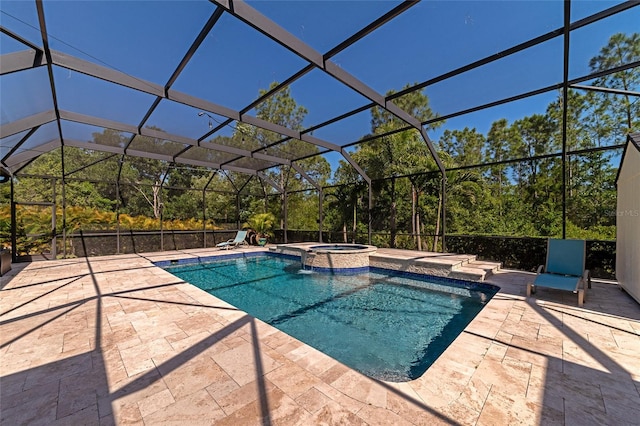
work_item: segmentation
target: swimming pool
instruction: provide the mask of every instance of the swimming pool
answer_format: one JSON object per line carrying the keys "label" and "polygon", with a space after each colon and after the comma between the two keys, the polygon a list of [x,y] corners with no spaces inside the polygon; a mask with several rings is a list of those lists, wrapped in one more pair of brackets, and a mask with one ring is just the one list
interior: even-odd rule
{"label": "swimming pool", "polygon": [[497,291],[495,286],[432,277],[429,281],[387,270],[372,268],[368,273],[347,276],[306,273],[300,270],[300,260],[267,253],[259,256],[172,266],[162,265],[169,272],[331,356],[349,366],[373,378],[398,382],[419,378],[475,316]]}

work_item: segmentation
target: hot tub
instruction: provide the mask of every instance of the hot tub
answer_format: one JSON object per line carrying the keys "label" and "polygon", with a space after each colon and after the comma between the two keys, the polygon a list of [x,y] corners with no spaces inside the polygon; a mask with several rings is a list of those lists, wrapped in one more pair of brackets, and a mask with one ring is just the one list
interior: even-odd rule
{"label": "hot tub", "polygon": [[320,244],[307,243],[303,244],[293,244],[284,246],[280,246],[275,250],[283,253],[295,251],[300,254],[302,269],[307,271],[346,274],[355,274],[369,271],[369,256],[377,251],[377,247],[357,244]]}
{"label": "hot tub", "polygon": [[361,250],[367,249],[368,246],[363,245],[351,244],[334,244],[332,245],[321,245],[311,246],[309,250],[316,251],[324,251],[331,252],[338,251],[342,252],[343,251],[347,251],[351,250],[352,251],[357,252]]}

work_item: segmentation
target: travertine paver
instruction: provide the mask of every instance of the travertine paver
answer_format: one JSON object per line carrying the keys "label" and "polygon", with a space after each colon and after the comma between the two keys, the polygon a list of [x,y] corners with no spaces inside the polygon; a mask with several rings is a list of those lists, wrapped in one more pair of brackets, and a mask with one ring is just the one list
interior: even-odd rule
{"label": "travertine paver", "polygon": [[[155,267],[151,261],[212,255],[225,252],[201,249],[178,252],[53,261],[14,266],[14,270],[2,279],[0,295],[0,403],[2,424],[164,424],[344,424],[425,425],[448,424],[638,424],[640,406],[640,306],[613,284],[594,282],[583,309],[577,308],[574,294],[546,289],[526,300],[525,284],[531,275],[513,271],[498,271],[490,280],[502,289],[422,377],[408,383],[388,383],[371,380],[316,350]],[[447,258],[443,255],[383,249],[384,256]]]}

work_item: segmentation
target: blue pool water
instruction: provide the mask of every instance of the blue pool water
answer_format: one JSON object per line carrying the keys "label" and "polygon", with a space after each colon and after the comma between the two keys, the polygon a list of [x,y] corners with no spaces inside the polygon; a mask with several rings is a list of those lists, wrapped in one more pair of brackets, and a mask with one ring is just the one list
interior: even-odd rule
{"label": "blue pool water", "polygon": [[407,381],[420,377],[484,306],[498,289],[492,286],[439,279],[428,281],[396,274],[391,271],[376,269],[364,274],[347,276],[301,273],[299,261],[270,255],[187,265],[164,266],[169,272],[310,345],[368,376],[389,381]]}

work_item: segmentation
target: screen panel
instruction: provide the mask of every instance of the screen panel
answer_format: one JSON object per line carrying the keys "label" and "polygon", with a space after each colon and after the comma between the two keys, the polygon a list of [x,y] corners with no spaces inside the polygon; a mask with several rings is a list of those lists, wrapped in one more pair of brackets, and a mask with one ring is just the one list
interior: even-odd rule
{"label": "screen panel", "polygon": [[235,17],[224,14],[191,59],[175,83],[173,89],[199,97],[214,103],[238,110],[244,107],[259,96],[260,90],[266,90],[273,81],[282,81],[306,65],[304,61],[283,47],[264,36],[257,31],[243,24]]}
{"label": "screen panel", "polygon": [[53,109],[53,99],[51,95],[51,89],[46,67],[40,67],[0,76],[0,92],[2,96],[0,120],[0,124],[3,125]]}
{"label": "screen panel", "polygon": [[511,2],[437,1],[420,3],[335,57],[335,62],[380,93],[385,93],[390,89],[400,90],[405,84],[421,82],[554,30],[563,27],[563,2]]}
{"label": "screen panel", "polygon": [[54,66],[54,77],[56,81],[56,93],[60,109],[137,126],[145,115],[155,99],[152,95],[119,85],[111,83],[73,71]]}
{"label": "screen panel", "polygon": [[74,2],[44,2],[45,14],[48,32],[53,35],[50,39],[51,48],[145,80],[164,85],[211,14],[215,10],[215,6],[208,2],[189,2],[187,8],[183,2],[147,2],[143,1],[99,2],[94,1]]}

